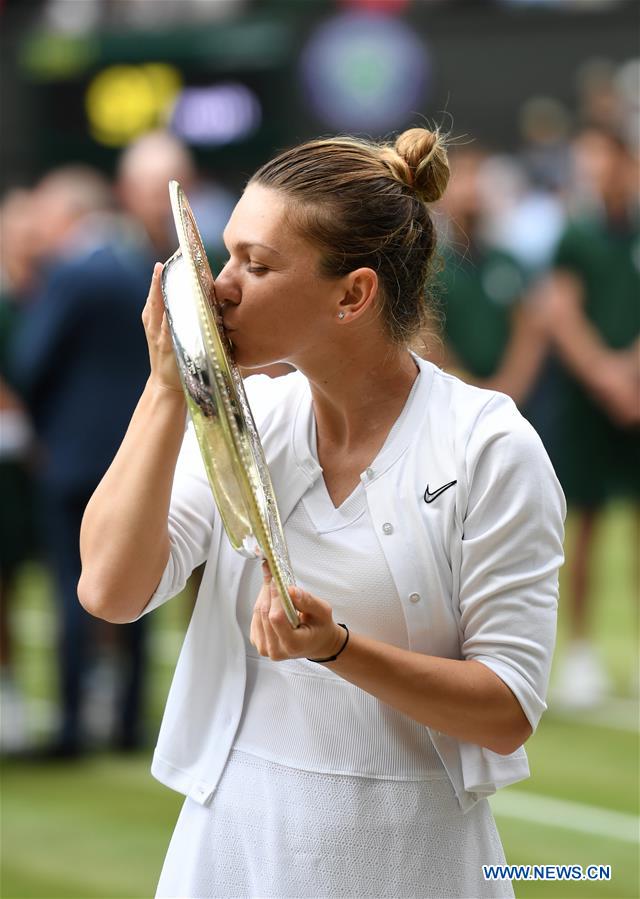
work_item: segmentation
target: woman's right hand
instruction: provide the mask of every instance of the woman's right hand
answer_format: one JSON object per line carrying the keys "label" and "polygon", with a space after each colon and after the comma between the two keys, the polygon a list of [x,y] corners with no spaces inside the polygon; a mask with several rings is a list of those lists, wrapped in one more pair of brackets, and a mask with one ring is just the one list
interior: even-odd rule
{"label": "woman's right hand", "polygon": [[150,379],[152,383],[165,389],[176,391],[182,393],[182,386],[173,348],[172,340],[166,317],[161,289],[161,280],[163,268],[163,264],[159,262],[155,264],[148,297],[142,315],[149,352],[151,371]]}

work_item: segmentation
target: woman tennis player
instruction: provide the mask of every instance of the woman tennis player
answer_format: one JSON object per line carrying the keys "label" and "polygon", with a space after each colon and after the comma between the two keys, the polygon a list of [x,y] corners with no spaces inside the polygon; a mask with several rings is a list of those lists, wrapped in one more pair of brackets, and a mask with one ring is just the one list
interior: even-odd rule
{"label": "woman tennis player", "polygon": [[191,426],[184,434],[185,403],[165,321],[157,265],[144,314],[152,371],[121,448],[86,510],[82,532],[81,601],[90,612],[114,622],[131,622],[180,592],[194,567],[206,562],[201,588],[175,673],[151,770],[160,781],[187,796],[163,865],[158,897],[512,897],[509,881],[485,882],[481,866],[505,861],[486,796],[529,775],[523,745],[543,713],[555,632],[558,574],[562,559],[564,498],[541,442],[508,397],[465,384],[412,354],[407,346],[428,318],[425,295],[437,241],[429,206],[443,194],[449,175],[445,146],[439,133],[411,128],[391,146],[343,138],[312,141],[283,153],[256,172],[235,209],[223,235],[230,255],[215,287],[238,365],[250,369],[285,361],[297,371],[274,381],[261,374],[248,379],[246,387],[271,473],[298,587],[290,592],[302,624],[291,629],[266,571],[233,551],[223,531]]}

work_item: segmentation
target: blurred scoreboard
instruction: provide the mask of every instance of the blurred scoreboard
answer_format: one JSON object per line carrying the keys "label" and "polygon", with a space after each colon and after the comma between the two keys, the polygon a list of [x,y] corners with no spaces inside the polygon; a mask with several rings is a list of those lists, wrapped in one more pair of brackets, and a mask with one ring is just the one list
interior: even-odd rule
{"label": "blurred scoreboard", "polygon": [[30,145],[38,170],[78,158],[110,170],[121,148],[138,136],[154,128],[169,127],[193,148],[200,161],[226,172],[250,171],[277,146],[286,143],[291,133],[291,113],[288,107],[291,62],[295,54],[295,30],[293,22],[251,18],[194,29],[185,27],[167,31],[98,32],[86,35],[33,32],[23,42],[18,59],[23,94],[28,100],[35,141]]}

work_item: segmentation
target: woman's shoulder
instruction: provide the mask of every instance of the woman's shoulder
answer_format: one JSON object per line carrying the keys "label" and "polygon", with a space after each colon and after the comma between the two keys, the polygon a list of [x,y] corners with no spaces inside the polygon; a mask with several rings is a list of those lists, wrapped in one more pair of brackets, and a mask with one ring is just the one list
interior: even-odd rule
{"label": "woman's shoulder", "polygon": [[437,424],[439,428],[449,428],[452,447],[456,455],[465,457],[467,464],[474,458],[488,450],[493,455],[497,451],[522,459],[540,455],[547,456],[537,432],[522,414],[513,400],[504,393],[474,386],[434,366],[429,415],[432,425]]}
{"label": "woman's shoulder", "polygon": [[452,425],[457,431],[471,430],[482,421],[497,423],[500,419],[505,424],[510,424],[515,427],[526,421],[521,414],[513,400],[507,395],[496,391],[472,385],[428,362],[419,359],[420,370],[426,369],[431,375],[432,381],[429,399],[430,415],[439,417],[443,421],[448,418]]}

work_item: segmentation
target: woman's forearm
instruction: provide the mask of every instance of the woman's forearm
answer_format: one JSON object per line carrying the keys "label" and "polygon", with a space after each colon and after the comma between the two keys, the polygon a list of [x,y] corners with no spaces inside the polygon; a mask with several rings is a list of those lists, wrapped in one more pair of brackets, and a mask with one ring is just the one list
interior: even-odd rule
{"label": "woman's forearm", "polygon": [[[475,660],[455,660],[431,656],[405,649],[352,632],[345,650],[332,662],[322,663],[341,677],[422,724],[463,741],[477,744],[502,754],[508,754],[522,745],[531,733],[531,727],[518,701],[507,685],[487,666]],[[259,653],[276,661],[292,658],[324,659],[336,655],[345,642],[345,631],[334,620],[330,604],[298,587],[290,587],[290,595],[301,616],[300,626],[294,630],[289,623],[270,573],[265,569],[265,579],[255,604],[250,638]]]}
{"label": "woman's forearm", "polygon": [[488,667],[477,661],[454,660],[426,655],[403,649],[353,633],[347,648],[334,662],[325,664],[335,673],[420,723],[464,741],[477,744],[502,754],[508,754],[522,745],[531,733],[531,727],[518,701],[507,685]]}
{"label": "woman's forearm", "polygon": [[82,572],[78,592],[82,604],[92,614],[114,622],[128,622],[140,614],[159,582],[169,557],[168,515],[174,471],[184,433],[185,407],[182,392],[157,384],[150,377],[135,411],[122,444],[113,462],[90,500],[83,518],[80,541]]}

